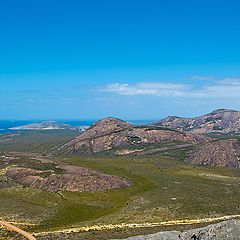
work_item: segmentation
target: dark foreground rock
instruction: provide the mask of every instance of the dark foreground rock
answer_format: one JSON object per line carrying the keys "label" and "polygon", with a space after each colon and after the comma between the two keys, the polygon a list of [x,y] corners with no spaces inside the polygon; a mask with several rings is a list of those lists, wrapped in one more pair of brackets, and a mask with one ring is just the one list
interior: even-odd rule
{"label": "dark foreground rock", "polygon": [[174,231],[159,232],[159,233],[149,235],[132,237],[127,238],[127,240],[240,240],[240,221],[238,220],[229,220],[217,224],[213,224],[206,227],[202,228],[195,229],[184,232]]}

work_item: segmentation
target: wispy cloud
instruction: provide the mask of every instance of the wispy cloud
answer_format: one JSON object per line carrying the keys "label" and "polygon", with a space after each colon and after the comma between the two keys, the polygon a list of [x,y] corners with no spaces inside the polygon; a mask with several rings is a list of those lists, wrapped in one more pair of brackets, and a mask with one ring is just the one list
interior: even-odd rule
{"label": "wispy cloud", "polygon": [[28,103],[37,104],[51,104],[68,105],[72,104],[77,101],[76,100],[81,98],[82,91],[79,89],[69,87],[67,90],[59,88],[60,89],[43,89],[39,90],[35,89],[25,89],[21,90],[3,91],[0,90],[0,94],[1,100],[10,98],[9,97],[9,95],[14,95],[13,102],[23,103],[22,104]]}
{"label": "wispy cloud", "polygon": [[125,83],[124,84],[116,83],[107,85],[100,89],[100,91],[108,92],[126,96],[136,96],[143,95],[165,97],[181,97],[204,98],[233,98],[240,97],[240,78],[226,78],[221,80],[217,80],[213,83],[209,84],[205,84],[197,87],[197,86],[189,84],[168,83],[164,82],[147,82],[131,84]]}
{"label": "wispy cloud", "polygon": [[205,76],[195,75],[196,76],[191,76],[190,79],[193,80],[198,80],[203,81],[214,80],[214,77],[209,76]]}
{"label": "wispy cloud", "polygon": [[218,81],[214,84],[204,86],[200,89],[198,89],[192,92],[192,96],[198,97],[217,98],[233,98],[240,97],[240,79],[234,78],[228,78]]}
{"label": "wispy cloud", "polygon": [[121,95],[132,96],[141,95],[145,95],[166,96],[181,96],[188,88],[188,86],[183,84],[175,84],[160,82],[142,82],[144,83],[139,83],[131,85],[126,83],[124,84],[116,83],[107,85],[99,90],[101,91],[115,93]]}

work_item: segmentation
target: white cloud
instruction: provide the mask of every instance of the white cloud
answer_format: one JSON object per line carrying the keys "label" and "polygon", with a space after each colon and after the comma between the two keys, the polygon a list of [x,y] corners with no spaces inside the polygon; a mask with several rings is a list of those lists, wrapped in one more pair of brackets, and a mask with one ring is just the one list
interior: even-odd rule
{"label": "white cloud", "polygon": [[100,89],[101,91],[118,94],[118,95],[133,96],[146,95],[150,96],[169,97],[180,97],[203,98],[240,98],[240,79],[236,78],[226,78],[221,80],[218,80],[211,84],[206,84],[199,86],[192,85],[188,84],[168,83],[164,82],[146,82],[131,84],[123,83],[125,84],[116,83],[107,85]]}

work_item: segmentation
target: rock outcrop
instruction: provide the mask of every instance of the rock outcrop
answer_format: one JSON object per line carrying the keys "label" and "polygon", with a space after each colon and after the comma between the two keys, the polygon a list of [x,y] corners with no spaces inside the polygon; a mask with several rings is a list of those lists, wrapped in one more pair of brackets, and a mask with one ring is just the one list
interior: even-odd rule
{"label": "rock outcrop", "polygon": [[240,221],[238,220],[229,220],[219,223],[210,225],[206,227],[202,228],[195,229],[184,232],[176,231],[171,231],[161,232],[149,235],[142,236],[130,237],[124,240],[239,240],[240,238]]}

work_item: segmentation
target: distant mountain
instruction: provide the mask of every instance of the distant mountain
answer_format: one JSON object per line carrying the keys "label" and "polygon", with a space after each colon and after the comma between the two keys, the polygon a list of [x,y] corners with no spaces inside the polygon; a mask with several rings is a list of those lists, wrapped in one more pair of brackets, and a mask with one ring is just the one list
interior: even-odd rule
{"label": "distant mountain", "polygon": [[43,121],[45,122],[33,123],[21,126],[11,128],[11,130],[47,130],[64,129],[69,129],[70,127],[69,125],[65,124],[58,123],[54,121]]}
{"label": "distant mountain", "polygon": [[154,124],[154,125],[159,126],[167,127],[183,131],[187,131],[201,134],[204,133],[214,133],[212,132],[221,133],[227,133],[236,132],[240,133],[240,112],[238,111],[231,110],[225,109],[219,109],[208,114],[201,116],[193,118],[183,118],[175,116],[170,116]]}
{"label": "distant mountain", "polygon": [[205,142],[209,140],[208,138],[201,135],[195,134],[188,134],[175,130],[165,128],[161,127],[151,126],[134,126],[122,120],[115,118],[106,118],[96,122],[88,129],[83,133],[66,144],[60,147],[59,150],[61,153],[72,154],[92,154],[119,148],[142,145],[147,144],[168,141],[175,141],[192,143],[193,144]]}
{"label": "distant mountain", "polygon": [[43,121],[45,122],[33,123],[21,126],[16,126],[18,127],[9,128],[12,130],[59,130],[63,129],[62,130],[66,129],[71,130],[84,131],[89,127],[87,126],[77,126],[73,127],[67,124],[60,123],[55,121]]}

